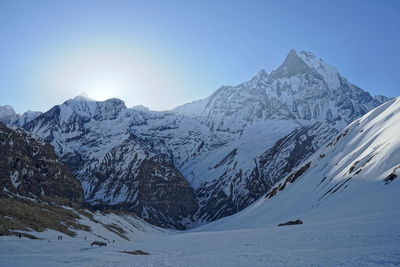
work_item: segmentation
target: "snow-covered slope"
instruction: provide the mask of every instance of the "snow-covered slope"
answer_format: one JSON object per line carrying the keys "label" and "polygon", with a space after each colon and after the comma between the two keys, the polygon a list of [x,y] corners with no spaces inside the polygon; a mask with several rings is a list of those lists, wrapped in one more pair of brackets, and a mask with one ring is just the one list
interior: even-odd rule
{"label": "snow-covered slope", "polygon": [[[382,96],[374,97],[349,82],[339,74],[335,68],[308,52],[297,52],[292,49],[280,67],[268,74],[263,70],[250,80],[236,86],[223,86],[207,98],[180,106],[171,111],[157,112],[141,107],[126,108],[123,101],[116,99],[96,102],[84,96],[79,96],[53,108],[41,115],[33,114],[17,121],[9,118],[8,123],[19,125],[43,138],[52,144],[61,160],[69,166],[83,184],[86,200],[94,205],[130,208],[142,217],[158,225],[180,227],[205,223],[234,213],[246,207],[270,189],[274,183],[289,172],[346,125],[388,99]],[[152,166],[157,171],[151,172],[148,166]],[[170,209],[172,202],[176,210]],[[301,149],[307,153],[298,153]]]}
{"label": "snow-covered slope", "polygon": [[298,168],[289,175],[277,183],[274,188],[252,205],[239,213],[202,227],[198,230],[206,230],[256,228],[297,219],[303,220],[305,224],[323,221],[327,222],[360,216],[365,218],[381,214],[395,213],[400,211],[398,204],[400,200],[400,137],[397,132],[400,127],[400,96],[378,107],[352,123],[310,157]]}

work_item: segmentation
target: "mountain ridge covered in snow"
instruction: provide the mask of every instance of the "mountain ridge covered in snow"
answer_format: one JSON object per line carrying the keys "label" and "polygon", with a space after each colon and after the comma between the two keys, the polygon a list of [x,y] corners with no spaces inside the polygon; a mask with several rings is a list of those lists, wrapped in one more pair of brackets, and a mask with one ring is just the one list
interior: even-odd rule
{"label": "mountain ridge covered in snow", "polygon": [[[166,227],[185,228],[209,222],[237,212],[245,208],[271,189],[274,183],[304,161],[306,157],[318,150],[321,145],[354,120],[388,100],[386,97],[374,97],[346,80],[336,69],[309,52],[298,52],[291,50],[282,65],[270,73],[261,71],[250,80],[235,86],[223,86],[207,98],[180,106],[170,111],[158,112],[139,107],[127,108],[122,100],[93,101],[82,95],[54,107],[45,113],[33,116],[21,123],[12,113],[0,112],[13,115],[0,116],[5,123],[21,126],[26,130],[39,136],[54,146],[61,161],[68,165],[83,185],[85,198],[88,203],[100,207],[118,207],[135,211],[141,217],[155,224]],[[301,150],[304,154],[294,153]]]}

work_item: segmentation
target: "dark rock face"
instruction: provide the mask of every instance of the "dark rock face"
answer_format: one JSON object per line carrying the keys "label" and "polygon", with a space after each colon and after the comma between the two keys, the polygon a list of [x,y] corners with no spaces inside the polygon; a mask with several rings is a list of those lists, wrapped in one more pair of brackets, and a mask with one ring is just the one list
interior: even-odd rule
{"label": "dark rock face", "polygon": [[44,199],[63,199],[75,202],[83,202],[83,192],[80,184],[74,177],[67,167],[58,161],[56,155],[52,146],[36,139],[22,130],[13,130],[0,123],[0,181],[1,195],[5,196],[10,195],[15,195],[24,197]]}
{"label": "dark rock face", "polygon": [[287,56],[285,60],[276,70],[271,73],[271,78],[275,79],[285,77],[289,77],[294,76],[299,74],[303,74],[309,72],[315,75],[316,75],[316,72],[311,69],[301,58],[299,58],[295,50],[292,49]]}
{"label": "dark rock face", "polygon": [[200,201],[200,208],[196,216],[200,218],[203,221],[213,221],[233,214],[239,211],[231,197],[224,192],[223,180],[217,180],[217,182],[204,186],[200,187],[196,192],[197,196]]}
{"label": "dark rock face", "polygon": [[398,174],[396,173],[400,170],[400,166],[399,166],[395,168],[394,168],[392,172],[392,173],[389,174],[384,180],[384,181],[386,185],[390,183],[397,178],[398,178]]}
{"label": "dark rock face", "polygon": [[[140,214],[151,223],[156,224],[162,222],[161,226],[167,227],[172,226],[178,229],[185,229],[184,223],[180,222],[194,214],[197,210],[198,206],[196,201],[196,197],[193,190],[182,175],[173,164],[161,156],[145,159],[140,167],[137,179],[138,185],[138,197],[133,210]],[[162,218],[167,216],[173,218],[164,223]],[[147,217],[145,213],[149,214]]]}
{"label": "dark rock face", "polygon": [[[87,175],[93,179],[90,182],[90,194],[85,198],[97,208],[109,208],[129,210],[134,212],[147,221],[158,226],[169,228],[182,229],[186,228],[185,221],[192,221],[192,216],[197,210],[198,206],[193,189],[172,162],[170,155],[166,154],[155,155],[142,147],[136,138],[130,138],[119,147],[113,150],[107,157],[107,161],[101,164],[100,168]],[[122,162],[126,167],[121,167]]]}

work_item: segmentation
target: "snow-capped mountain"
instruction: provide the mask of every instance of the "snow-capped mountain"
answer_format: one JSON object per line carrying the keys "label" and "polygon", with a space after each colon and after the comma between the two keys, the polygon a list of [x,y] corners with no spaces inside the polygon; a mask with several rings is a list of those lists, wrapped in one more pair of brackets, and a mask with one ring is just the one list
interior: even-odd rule
{"label": "snow-capped mountain", "polygon": [[135,211],[138,215],[155,224],[179,228],[211,221],[235,213],[251,204],[271,188],[275,182],[288,173],[329,139],[351,122],[389,99],[382,96],[374,97],[349,82],[334,68],[309,52],[297,52],[292,50],[280,67],[268,74],[263,70],[250,80],[236,86],[223,86],[206,99],[195,101],[165,112],[155,112],[142,107],[126,108],[124,102],[118,99],[95,101],[79,96],[21,123],[6,116],[2,120],[10,124],[18,125],[52,143],[59,158],[68,165],[83,185],[86,200],[93,205],[119,207]]}
{"label": "snow-capped mountain", "polygon": [[[206,99],[184,105],[175,109],[178,114],[191,117],[207,127],[214,133],[225,133],[232,141],[220,148],[204,155],[204,161],[199,157],[194,161],[189,161],[183,165],[182,172],[192,183],[197,192],[201,205],[198,215],[198,220],[210,221],[237,212],[257,199],[270,188],[271,184],[280,178],[289,171],[347,124],[388,99],[384,97],[374,97],[349,82],[334,68],[309,52],[297,52],[292,49],[280,67],[269,74],[261,70],[254,78],[237,86],[223,86]],[[304,154],[295,152],[304,138],[310,143]],[[285,137],[290,140],[285,143],[285,152],[276,141]],[[307,133],[305,137],[296,133]],[[264,161],[261,157],[268,157]]]}
{"label": "snow-capped mountain", "polygon": [[397,132],[400,127],[400,96],[378,107],[353,122],[330,140],[292,172],[276,183],[270,191],[252,205],[239,213],[202,227],[201,230],[233,229],[262,227],[269,224],[275,224],[301,218],[305,224],[324,221],[332,223],[338,220],[354,217],[359,218],[366,218],[377,215],[398,213],[399,209],[397,204],[400,200],[399,192],[400,186],[400,137]]}
{"label": "snow-capped mountain", "polygon": [[121,208],[133,211],[149,222],[166,227],[183,228],[186,220],[191,221],[190,217],[197,209],[197,204],[193,190],[173,163],[173,158],[168,149],[161,140],[152,140],[141,137],[135,134],[131,126],[144,124],[149,118],[162,116],[155,112],[147,112],[140,109],[127,109],[123,101],[115,99],[97,102],[82,96],[78,96],[59,105],[24,125],[25,129],[40,136],[53,145],[61,160],[68,165],[81,182],[83,187],[86,201],[99,208]]}
{"label": "snow-capped mountain", "polygon": [[263,70],[250,80],[237,86],[223,86],[206,99],[186,104],[175,109],[178,113],[197,118],[212,129],[236,133],[242,131],[245,126],[259,120],[290,120],[302,124],[309,124],[316,121],[325,121],[340,129],[386,99],[381,97],[373,98],[366,92],[352,84],[339,74],[336,68],[326,63],[309,52],[291,50],[282,65],[275,70],[268,74]]}
{"label": "snow-capped mountain", "polygon": [[8,105],[3,105],[5,106],[0,106],[0,122],[2,122],[8,124],[12,124],[17,120],[19,116],[18,115],[14,110],[12,106]]}
{"label": "snow-capped mountain", "polygon": [[27,111],[21,115],[16,113],[12,106],[8,105],[4,105],[6,106],[0,106],[0,122],[11,125],[23,126],[23,125],[37,117],[42,114],[42,112],[36,111]]}

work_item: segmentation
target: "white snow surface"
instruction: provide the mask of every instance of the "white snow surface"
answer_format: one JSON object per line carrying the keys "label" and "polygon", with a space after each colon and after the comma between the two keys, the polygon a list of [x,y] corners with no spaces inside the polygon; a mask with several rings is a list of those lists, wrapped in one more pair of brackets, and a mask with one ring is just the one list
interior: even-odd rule
{"label": "white snow surface", "polygon": [[[31,240],[0,237],[0,266],[33,266],[37,267],[54,266],[154,266],[292,266],[396,266],[400,264],[399,240],[400,232],[400,212],[387,212],[366,216],[354,217],[321,222],[308,222],[304,225],[288,227],[278,227],[274,225],[266,225],[261,228],[190,233],[146,236],[132,242],[122,241],[108,244],[105,248],[90,247],[89,242],[81,239],[67,239],[60,241],[55,239]],[[122,254],[121,251],[139,249],[151,254],[147,256]]]}

